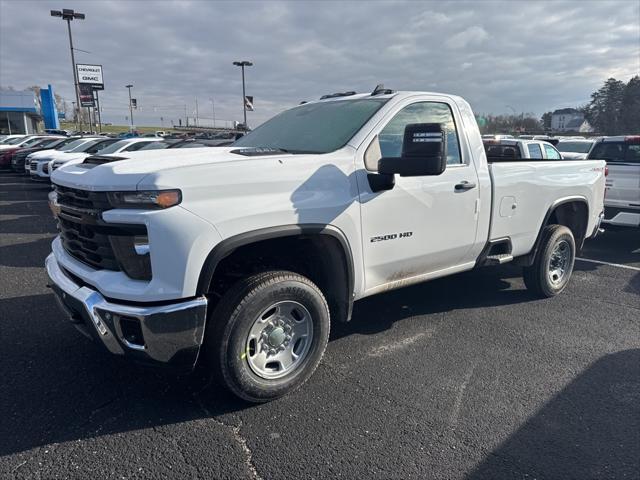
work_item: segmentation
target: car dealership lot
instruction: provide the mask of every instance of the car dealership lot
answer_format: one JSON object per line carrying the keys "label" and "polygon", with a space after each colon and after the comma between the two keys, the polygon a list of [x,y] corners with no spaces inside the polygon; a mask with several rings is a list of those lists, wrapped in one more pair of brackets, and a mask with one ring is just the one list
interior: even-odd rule
{"label": "car dealership lot", "polygon": [[197,478],[636,478],[640,467],[640,235],[637,230],[615,230],[589,242],[581,257],[594,261],[577,261],[575,274],[566,292],[550,300],[532,299],[514,267],[479,270],[369,298],[357,304],[352,323],[333,325],[332,340],[316,375],[301,389],[284,399],[261,406],[246,405],[217,388],[201,373],[185,379],[135,366],[102,352],[65,321],[47,287],[43,264],[56,229],[45,200],[49,187],[3,171],[0,182],[0,478],[139,478],[164,477]]}

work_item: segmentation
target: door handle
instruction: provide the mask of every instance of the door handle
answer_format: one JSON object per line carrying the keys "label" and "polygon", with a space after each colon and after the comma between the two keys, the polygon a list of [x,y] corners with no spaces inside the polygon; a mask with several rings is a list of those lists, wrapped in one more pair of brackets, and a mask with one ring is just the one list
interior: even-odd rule
{"label": "door handle", "polygon": [[464,191],[472,189],[476,187],[476,184],[472,182],[467,181],[463,181],[455,185],[455,191]]}

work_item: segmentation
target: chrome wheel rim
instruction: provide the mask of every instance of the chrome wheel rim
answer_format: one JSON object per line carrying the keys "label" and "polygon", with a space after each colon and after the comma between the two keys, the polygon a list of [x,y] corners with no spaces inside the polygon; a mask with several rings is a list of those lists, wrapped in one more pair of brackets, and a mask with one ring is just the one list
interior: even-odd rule
{"label": "chrome wheel rim", "polygon": [[291,373],[301,365],[309,353],[313,337],[313,327],[312,318],[307,308],[298,302],[290,301],[283,301],[274,304],[264,310],[253,323],[248,333],[243,355],[253,373],[264,379],[274,379],[281,378]]}
{"label": "chrome wheel rim", "polygon": [[566,277],[570,266],[572,254],[570,245],[565,239],[556,244],[551,254],[549,262],[548,273],[548,277],[551,284],[555,286],[562,284]]}

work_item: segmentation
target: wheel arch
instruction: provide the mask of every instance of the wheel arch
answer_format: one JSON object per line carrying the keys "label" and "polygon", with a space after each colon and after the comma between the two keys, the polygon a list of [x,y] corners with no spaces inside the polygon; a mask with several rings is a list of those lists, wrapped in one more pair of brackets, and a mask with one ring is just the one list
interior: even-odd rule
{"label": "wheel arch", "polygon": [[575,240],[576,246],[576,253],[580,251],[583,245],[586,235],[589,217],[589,205],[587,199],[582,196],[571,196],[556,200],[548,209],[540,226],[536,240],[531,251],[519,259],[519,263],[526,266],[532,265],[541,243],[543,230],[547,225],[554,224],[564,225],[571,230]]}
{"label": "wheel arch", "polygon": [[[302,268],[293,268],[293,270],[310,277],[316,283],[326,296],[330,307],[332,317],[345,321],[350,320],[353,306],[355,277],[352,251],[345,234],[338,228],[332,225],[316,224],[290,224],[264,228],[246,232],[227,238],[216,245],[208,254],[201,270],[197,286],[197,295],[204,295],[211,291],[218,273],[225,262],[231,260],[234,255],[238,256],[247,252],[278,249],[281,245],[285,250],[298,242],[303,249],[311,246],[316,254],[322,252],[322,258],[316,258],[316,263],[309,262],[320,270],[315,275]],[[287,268],[287,258],[282,258],[274,268]],[[297,260],[294,254],[293,261]]]}

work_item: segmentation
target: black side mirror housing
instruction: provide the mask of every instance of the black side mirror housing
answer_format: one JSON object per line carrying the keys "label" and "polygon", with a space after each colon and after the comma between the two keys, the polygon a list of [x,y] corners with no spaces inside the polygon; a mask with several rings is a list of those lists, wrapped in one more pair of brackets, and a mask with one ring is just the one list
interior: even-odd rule
{"label": "black side mirror housing", "polygon": [[378,173],[385,175],[399,174],[401,176],[436,176],[442,174],[446,168],[446,134],[441,124],[433,123],[424,123],[420,124],[409,124],[405,128],[401,157],[383,157],[378,162]]}

